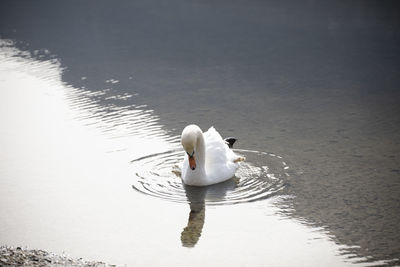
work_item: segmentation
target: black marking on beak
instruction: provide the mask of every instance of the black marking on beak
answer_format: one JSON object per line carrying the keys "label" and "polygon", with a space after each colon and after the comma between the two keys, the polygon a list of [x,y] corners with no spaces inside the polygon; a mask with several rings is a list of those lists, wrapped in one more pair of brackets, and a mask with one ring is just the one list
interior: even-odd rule
{"label": "black marking on beak", "polygon": [[187,154],[189,158],[189,166],[191,170],[195,170],[196,166],[196,164],[194,156],[194,150],[192,154],[189,154],[187,151]]}

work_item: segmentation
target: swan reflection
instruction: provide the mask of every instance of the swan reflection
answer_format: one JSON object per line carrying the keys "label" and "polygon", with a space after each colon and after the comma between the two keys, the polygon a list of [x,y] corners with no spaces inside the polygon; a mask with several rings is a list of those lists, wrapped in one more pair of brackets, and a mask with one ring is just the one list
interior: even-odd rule
{"label": "swan reflection", "polygon": [[209,186],[203,187],[189,186],[183,184],[187,198],[190,208],[189,216],[187,226],[183,230],[181,234],[181,238],[182,246],[187,247],[194,247],[197,243],[201,235],[205,220],[206,201],[215,200],[220,200],[224,198],[227,192],[232,190],[236,188],[238,181],[236,177],[225,182]]}

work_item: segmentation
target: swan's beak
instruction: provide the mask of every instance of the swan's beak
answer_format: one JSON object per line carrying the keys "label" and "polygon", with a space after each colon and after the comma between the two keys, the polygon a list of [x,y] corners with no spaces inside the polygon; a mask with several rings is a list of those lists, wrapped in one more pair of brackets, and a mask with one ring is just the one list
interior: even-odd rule
{"label": "swan's beak", "polygon": [[189,157],[189,165],[192,170],[195,170],[196,166],[196,163],[194,155],[190,156]]}

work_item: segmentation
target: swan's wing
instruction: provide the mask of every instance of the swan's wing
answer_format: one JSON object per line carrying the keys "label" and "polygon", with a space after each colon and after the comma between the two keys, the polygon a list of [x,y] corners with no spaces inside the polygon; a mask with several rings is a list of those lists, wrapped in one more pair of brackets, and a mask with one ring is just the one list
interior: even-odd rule
{"label": "swan's wing", "polygon": [[204,137],[206,145],[206,165],[208,166],[218,164],[226,164],[227,162],[234,161],[235,157],[234,153],[228,146],[221,136],[215,129],[213,126],[208,131],[204,133]]}

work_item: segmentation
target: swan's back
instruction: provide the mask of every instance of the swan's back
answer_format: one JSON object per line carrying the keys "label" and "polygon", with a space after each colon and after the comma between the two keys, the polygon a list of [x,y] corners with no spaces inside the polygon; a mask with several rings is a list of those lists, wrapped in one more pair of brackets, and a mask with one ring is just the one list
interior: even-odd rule
{"label": "swan's back", "polygon": [[206,161],[205,163],[207,174],[210,178],[215,179],[221,182],[230,178],[234,176],[236,170],[239,166],[239,164],[234,162],[237,157],[234,153],[228,146],[213,126],[208,131],[204,133],[204,137],[206,145]]}

